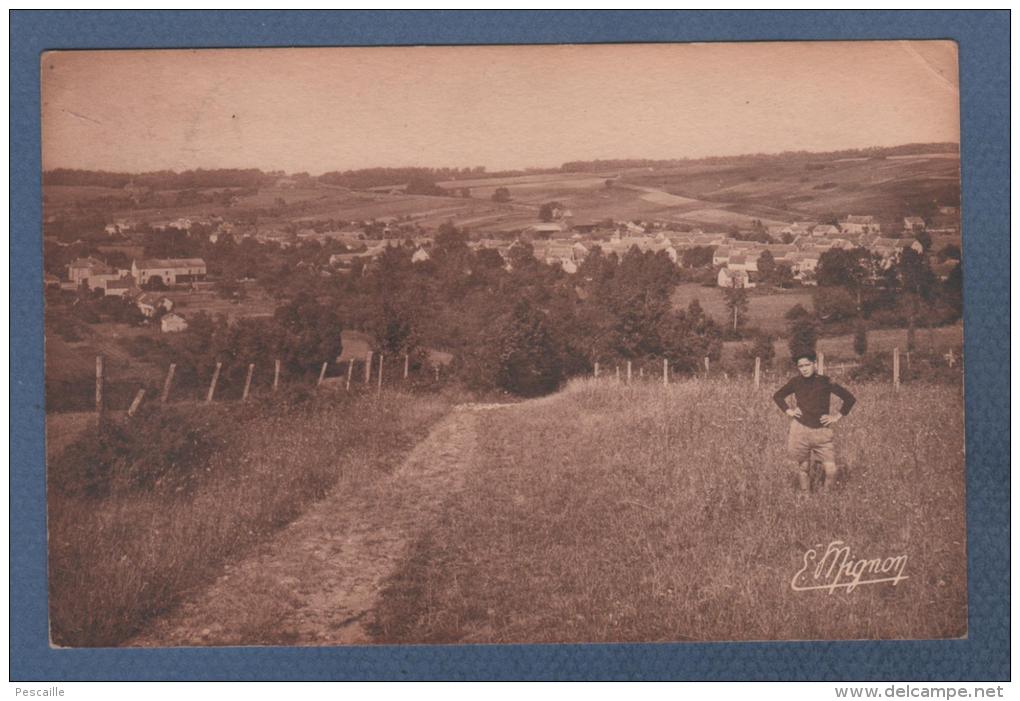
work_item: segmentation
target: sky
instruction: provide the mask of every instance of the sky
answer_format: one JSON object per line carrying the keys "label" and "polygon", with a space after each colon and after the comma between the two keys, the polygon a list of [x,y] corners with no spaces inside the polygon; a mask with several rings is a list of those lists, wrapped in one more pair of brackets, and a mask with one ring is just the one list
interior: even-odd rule
{"label": "sky", "polygon": [[567,161],[615,158],[670,159],[800,150],[819,151],[920,142],[959,142],[959,85],[956,43],[947,41],[906,42],[811,42],[613,45],[102,51],[48,52],[41,57],[43,168],[63,167],[135,172],[163,169],[248,168],[312,173],[372,167],[485,167],[489,170],[558,166]]}

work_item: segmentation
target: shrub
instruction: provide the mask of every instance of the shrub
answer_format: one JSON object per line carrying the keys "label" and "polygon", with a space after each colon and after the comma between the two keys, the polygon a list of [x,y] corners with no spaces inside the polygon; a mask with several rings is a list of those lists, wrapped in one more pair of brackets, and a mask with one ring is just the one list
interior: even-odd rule
{"label": "shrub", "polygon": [[136,417],[119,421],[108,418],[97,432],[87,432],[66,447],[50,466],[51,486],[63,494],[99,497],[160,487],[178,489],[194,486],[198,473],[220,441],[208,424],[204,424],[191,412],[164,407],[144,412]]}
{"label": "shrub", "polygon": [[753,368],[755,358],[761,358],[761,362],[764,367],[768,367],[772,365],[775,356],[774,337],[771,335],[758,332],[754,335],[750,343],[744,347],[744,357]]}

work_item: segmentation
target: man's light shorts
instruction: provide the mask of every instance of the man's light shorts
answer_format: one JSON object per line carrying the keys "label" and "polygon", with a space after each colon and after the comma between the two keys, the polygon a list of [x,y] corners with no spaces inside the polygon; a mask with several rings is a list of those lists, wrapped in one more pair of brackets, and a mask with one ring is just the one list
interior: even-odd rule
{"label": "man's light shorts", "polygon": [[798,463],[808,463],[813,453],[816,460],[824,464],[835,464],[834,432],[830,427],[812,428],[806,426],[795,420],[791,422],[788,443],[788,452],[790,457]]}

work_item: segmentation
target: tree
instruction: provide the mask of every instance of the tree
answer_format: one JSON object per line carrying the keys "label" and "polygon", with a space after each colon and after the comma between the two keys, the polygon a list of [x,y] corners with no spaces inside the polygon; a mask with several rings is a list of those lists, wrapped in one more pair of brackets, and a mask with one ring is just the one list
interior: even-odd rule
{"label": "tree", "polygon": [[864,356],[867,352],[868,345],[867,328],[865,321],[861,318],[856,325],[853,342],[853,346],[855,353],[859,356]]}
{"label": "tree", "polygon": [[961,260],[961,250],[958,245],[950,243],[945,245],[938,253],[938,260],[941,262],[951,259],[959,261]]}
{"label": "tree", "polygon": [[711,267],[715,250],[715,246],[694,246],[683,251],[681,255],[681,261],[684,268],[692,268]]}
{"label": "tree", "polygon": [[273,318],[279,329],[279,350],[285,365],[295,373],[309,373],[318,369],[322,362],[331,361],[340,355],[342,348],[341,334],[343,326],[333,305],[322,304],[306,293],[301,292],[290,303],[277,308]]}
{"label": "tree", "polygon": [[760,278],[763,283],[770,284],[775,284],[776,268],[777,264],[773,255],[769,250],[764,250],[760,255],[757,261],[757,267]]}
{"label": "tree", "polygon": [[729,315],[732,320],[733,330],[735,334],[741,325],[746,321],[746,317],[749,306],[749,298],[747,289],[738,287],[734,288],[724,288],[724,294],[725,300]]}
{"label": "tree", "polygon": [[819,318],[825,322],[840,322],[857,316],[858,309],[855,298],[847,289],[839,287],[820,287],[815,290],[813,297],[814,307]]}
{"label": "tree", "polygon": [[768,368],[772,364],[775,356],[774,337],[768,334],[758,333],[753,338],[751,343],[746,349],[745,354],[745,358],[753,364],[754,358],[760,358],[763,366]]}
{"label": "tree", "polygon": [[563,207],[561,203],[557,201],[553,201],[551,202],[543,203],[539,209],[539,219],[543,222],[547,223],[553,221],[555,212],[555,210],[560,209]]}
{"label": "tree", "polygon": [[909,310],[908,315],[908,328],[907,347],[908,351],[914,350],[916,343],[916,325],[922,301],[930,302],[935,286],[935,277],[930,268],[927,257],[909,247],[901,250],[894,267],[901,287],[908,297]]}
{"label": "tree", "polygon": [[511,201],[511,195],[509,189],[505,187],[497,187],[492,196],[492,201],[499,203],[503,203]]}
{"label": "tree", "polygon": [[563,379],[559,353],[553,343],[553,338],[542,314],[526,300],[520,300],[513,310],[499,325],[493,338],[494,342],[497,386],[520,396],[538,396],[555,390]]}
{"label": "tree", "polygon": [[855,296],[858,312],[863,308],[864,291],[872,286],[873,281],[878,275],[877,261],[872,253],[862,246],[851,250],[834,248],[824,252],[820,257],[815,279],[820,287],[844,287]]}
{"label": "tree", "polygon": [[373,338],[373,346],[376,351],[388,356],[416,353],[421,348],[414,321],[419,315],[409,299],[397,300],[387,296],[375,305],[366,325]]}
{"label": "tree", "polygon": [[818,335],[817,322],[810,316],[801,316],[790,322],[788,345],[791,355],[791,359],[795,359],[801,355],[815,353]]}

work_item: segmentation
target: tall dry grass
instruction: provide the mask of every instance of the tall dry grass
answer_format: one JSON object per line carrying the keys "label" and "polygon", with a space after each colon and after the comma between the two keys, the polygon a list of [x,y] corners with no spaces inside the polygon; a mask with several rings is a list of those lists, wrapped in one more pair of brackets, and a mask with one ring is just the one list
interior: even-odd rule
{"label": "tall dry grass", "polygon": [[287,409],[278,404],[195,407],[225,447],[196,470],[200,479],[187,489],[176,488],[127,491],[99,499],[67,493],[53,484],[49,490],[50,624],[52,643],[61,646],[114,646],[133,634],[150,618],[172,607],[183,595],[213,578],[226,560],[238,556],[299,515],[310,504],[331,490],[349,488],[388,473],[447,410],[449,401],[439,396],[385,392],[379,397],[326,393]]}
{"label": "tall dry grass", "polygon": [[[422,537],[385,592],[375,635],[383,642],[530,642],[926,638],[956,637],[966,633],[966,573],[962,402],[959,387],[911,385],[898,393],[884,383],[852,386],[860,404],[836,430],[842,473],[835,492],[798,498],[784,450],[788,422],[771,401],[768,389],[754,390],[749,383],[703,380],[670,385],[589,380],[572,382],[561,395],[488,414],[480,437],[482,461],[463,492],[450,500],[443,522]],[[906,555],[905,582],[862,586],[853,592],[793,591],[790,585],[807,549],[837,540],[847,543],[856,559]]]}

